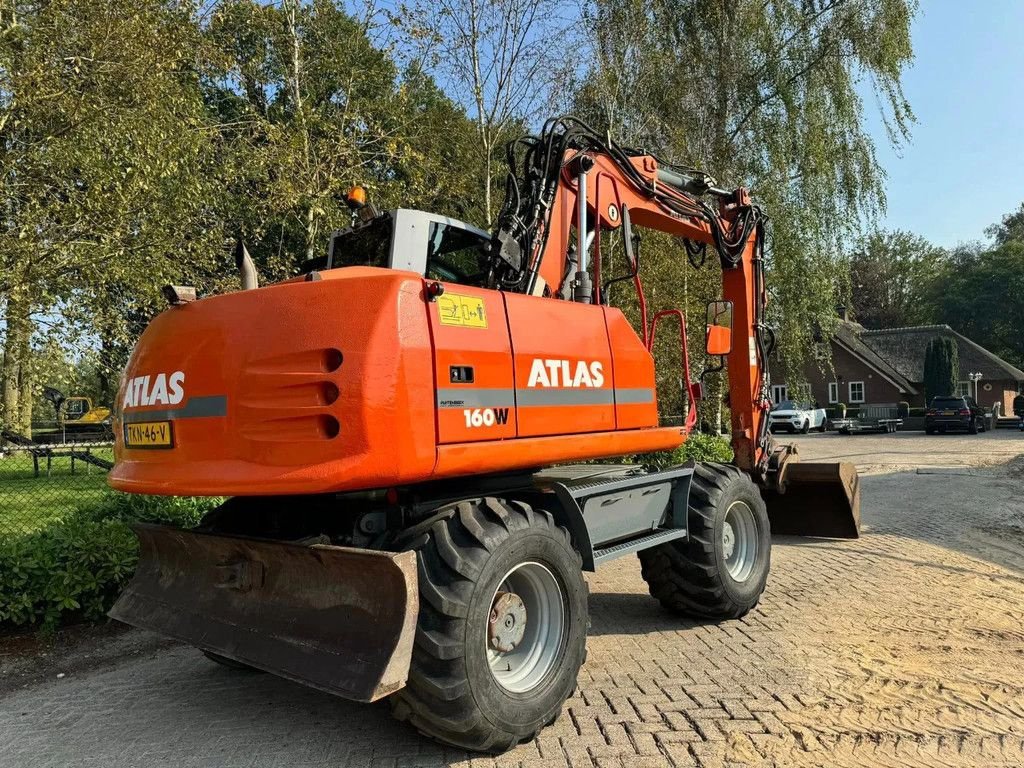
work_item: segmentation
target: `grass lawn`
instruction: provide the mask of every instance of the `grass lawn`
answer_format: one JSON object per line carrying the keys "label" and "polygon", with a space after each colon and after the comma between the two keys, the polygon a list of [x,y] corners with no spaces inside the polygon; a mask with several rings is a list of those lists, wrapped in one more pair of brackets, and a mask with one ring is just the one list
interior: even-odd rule
{"label": "grass lawn", "polygon": [[[71,473],[71,456],[53,456],[50,476],[46,477],[46,458],[40,458],[40,477],[35,477],[30,453],[18,451],[6,454],[0,460],[0,537],[22,535],[44,527],[60,519],[83,503],[92,502],[102,497],[107,490],[106,473],[103,469],[75,460],[75,474]],[[111,448],[95,448],[90,451],[94,455],[111,461],[113,457]]]}

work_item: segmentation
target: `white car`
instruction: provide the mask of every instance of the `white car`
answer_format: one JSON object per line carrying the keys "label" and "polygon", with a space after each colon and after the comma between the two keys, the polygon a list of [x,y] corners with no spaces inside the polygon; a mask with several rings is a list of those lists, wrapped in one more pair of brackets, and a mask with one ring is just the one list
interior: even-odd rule
{"label": "white car", "polygon": [[785,400],[773,406],[769,418],[769,426],[772,431],[785,430],[792,433],[799,432],[806,433],[812,430],[825,432],[827,428],[827,418],[825,409],[812,407],[808,404]]}

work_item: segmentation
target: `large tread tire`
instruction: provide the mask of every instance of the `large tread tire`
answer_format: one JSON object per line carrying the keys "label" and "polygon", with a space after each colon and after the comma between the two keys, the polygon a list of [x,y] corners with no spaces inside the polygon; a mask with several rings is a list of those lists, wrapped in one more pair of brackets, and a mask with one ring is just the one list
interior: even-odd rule
{"label": "large tread tire", "polygon": [[[765,504],[757,488],[747,474],[730,465],[705,463],[696,466],[691,484],[689,506],[689,535],[687,539],[668,543],[638,553],[642,568],[642,575],[652,596],[659,600],[666,609],[678,614],[715,619],[733,619],[742,617],[757,604],[764,589],[770,568],[771,532]],[[726,566],[722,540],[722,531],[728,509],[736,501],[744,501],[752,512],[757,531],[757,550],[752,571],[741,583],[733,579]]]}
{"label": "large tread tire", "polygon": [[[420,600],[418,625],[407,686],[390,698],[394,717],[410,723],[426,736],[457,747],[496,754],[532,738],[560,715],[564,702],[575,690],[578,672],[586,657],[587,587],[582,575],[582,561],[565,529],[557,525],[550,514],[521,502],[488,497],[460,502],[444,510],[426,526],[417,526],[410,540],[400,543],[403,549],[417,551]],[[500,685],[491,673],[487,657],[487,621],[495,591],[512,568],[524,562],[539,562],[551,571],[562,589],[565,613],[560,652],[554,665],[534,688],[524,693],[512,693]]]}

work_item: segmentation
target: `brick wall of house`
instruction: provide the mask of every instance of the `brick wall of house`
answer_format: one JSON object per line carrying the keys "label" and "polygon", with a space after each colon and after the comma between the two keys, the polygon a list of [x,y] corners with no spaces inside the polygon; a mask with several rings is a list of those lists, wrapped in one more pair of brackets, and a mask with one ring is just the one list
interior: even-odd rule
{"label": "brick wall of house", "polygon": [[[828,382],[838,382],[838,401],[852,406],[856,404],[850,398],[849,382],[864,382],[864,403],[895,403],[906,400],[912,407],[924,404],[922,395],[912,396],[900,393],[897,387],[843,348],[833,342],[832,347],[832,370],[826,375],[821,372],[816,361],[809,362],[803,373],[810,384],[813,398],[820,407],[828,407],[833,404],[829,400]],[[772,385],[785,384],[779,376],[773,376]]]}
{"label": "brick wall of house", "polygon": [[[994,403],[1001,402],[1003,414],[1013,414],[1012,406],[1013,400],[1017,393],[1016,389],[1017,383],[1012,380],[988,381],[982,379],[979,383],[977,401],[988,410]],[[986,384],[990,384],[992,388],[986,392],[984,388]]]}

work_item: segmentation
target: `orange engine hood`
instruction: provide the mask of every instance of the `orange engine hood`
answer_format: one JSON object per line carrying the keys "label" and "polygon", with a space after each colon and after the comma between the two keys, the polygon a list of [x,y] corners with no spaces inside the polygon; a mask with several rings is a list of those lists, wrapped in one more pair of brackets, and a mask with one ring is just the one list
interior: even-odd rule
{"label": "orange engine hood", "polygon": [[[294,280],[253,290],[212,297],[168,309],[155,319],[140,338],[122,380],[114,415],[116,465],[108,477],[112,487],[128,492],[174,495],[226,495],[308,493],[384,486],[430,475],[436,460],[432,353],[422,278],[411,273],[367,267],[323,272],[320,280]],[[126,447],[124,434],[133,425],[155,424],[169,431],[173,447]]]}

